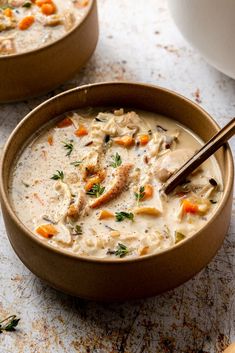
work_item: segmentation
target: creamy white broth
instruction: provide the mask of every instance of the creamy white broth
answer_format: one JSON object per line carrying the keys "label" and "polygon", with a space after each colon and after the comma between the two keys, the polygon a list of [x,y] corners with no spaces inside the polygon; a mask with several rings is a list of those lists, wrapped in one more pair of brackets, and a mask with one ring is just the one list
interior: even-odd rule
{"label": "creamy white broth", "polygon": [[[53,3],[55,7],[54,13],[47,15],[42,12],[42,6],[37,6],[37,2],[42,0],[0,0],[0,55],[8,55],[26,52],[35,49],[37,49],[47,44],[49,44],[57,40],[63,36],[80,22],[87,12],[89,1],[87,0],[48,0],[48,4]],[[21,21],[28,17],[32,18],[33,23],[26,29],[21,29]]]}
{"label": "creamy white broth", "polygon": [[[10,191],[12,205],[17,215],[24,225],[42,239],[56,247],[62,248],[81,256],[105,257],[112,258],[141,256],[158,252],[171,247],[183,239],[191,236],[202,227],[214,213],[222,193],[221,175],[215,157],[209,159],[169,196],[161,195],[160,190],[163,182],[201,146],[202,142],[190,130],[165,117],[144,111],[125,111],[119,110],[114,113],[104,110],[89,110],[70,113],[58,119],[63,122],[69,122],[69,126],[61,127],[61,123],[55,122],[41,129],[24,148],[12,172]],[[51,225],[57,234],[50,234],[46,239],[39,230],[46,225]],[[120,138],[123,144],[123,136],[132,138],[132,145],[128,147],[120,144]],[[90,195],[95,193],[97,185],[104,194]],[[88,134],[80,137],[74,134],[79,131]],[[117,188],[112,188],[120,173]],[[140,144],[146,136],[148,141],[145,145]],[[153,195],[145,195],[149,187]],[[115,191],[108,195],[110,189]],[[53,180],[60,177],[63,179]]]}

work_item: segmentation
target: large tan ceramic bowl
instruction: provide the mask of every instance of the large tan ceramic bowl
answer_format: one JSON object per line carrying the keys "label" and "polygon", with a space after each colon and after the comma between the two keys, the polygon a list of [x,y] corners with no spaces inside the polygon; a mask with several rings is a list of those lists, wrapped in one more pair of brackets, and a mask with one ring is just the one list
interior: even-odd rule
{"label": "large tan ceramic bowl", "polygon": [[40,127],[51,119],[65,112],[84,107],[107,106],[139,108],[168,116],[189,127],[205,141],[209,139],[219,128],[209,115],[197,105],[185,98],[177,94],[161,88],[147,85],[127,83],[105,83],[85,86],[65,92],[43,103],[24,118],[11,135],[3,153],[1,169],[0,190],[2,209],[8,236],[15,251],[24,264],[34,273],[52,286],[64,292],[81,297],[99,300],[122,300],[152,296],[177,286],[189,279],[204,267],[213,257],[221,246],[229,225],[231,212],[233,177],[233,159],[228,145],[220,149],[216,156],[218,162],[221,169],[224,186],[224,192],[217,211],[204,228],[200,230],[193,236],[181,242],[170,249],[158,254],[144,256],[140,258],[115,260],[84,257],[79,257],[54,248],[41,240],[28,230],[24,226],[16,216],[9,201],[8,183],[12,165],[19,150],[28,138]]}
{"label": "large tan ceramic bowl", "polygon": [[98,26],[97,5],[96,0],[91,0],[86,14],[80,23],[79,23],[69,32],[58,40],[39,49],[13,55],[5,56],[0,56],[0,103],[21,100],[41,94],[45,93],[61,84],[73,76],[88,60],[95,49],[98,38]]}

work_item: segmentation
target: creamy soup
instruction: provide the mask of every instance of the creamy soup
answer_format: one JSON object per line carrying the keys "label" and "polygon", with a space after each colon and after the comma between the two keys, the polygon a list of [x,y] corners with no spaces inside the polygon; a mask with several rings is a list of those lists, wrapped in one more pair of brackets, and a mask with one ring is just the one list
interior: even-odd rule
{"label": "creamy soup", "polygon": [[202,143],[198,137],[181,125],[165,117],[148,112],[99,109],[90,109],[85,111],[71,112],[42,128],[26,145],[21,153],[12,171],[12,178],[9,186],[12,205],[21,222],[38,237],[58,248],[62,248],[77,255],[104,258],[122,258],[140,256],[156,253],[169,248],[192,235],[206,224],[215,211],[222,194],[221,176],[215,157],[211,158],[195,171],[167,197],[160,191],[164,182],[199,149]]}
{"label": "creamy soup", "polygon": [[0,56],[20,53],[32,50],[55,41],[71,30],[74,26],[78,24],[84,16],[87,10],[89,4],[89,0],[0,0]]}

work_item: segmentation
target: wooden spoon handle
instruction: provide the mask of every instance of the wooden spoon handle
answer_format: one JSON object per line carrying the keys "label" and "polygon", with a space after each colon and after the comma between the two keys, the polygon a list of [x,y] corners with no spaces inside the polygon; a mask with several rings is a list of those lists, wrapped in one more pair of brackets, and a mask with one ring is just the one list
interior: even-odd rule
{"label": "wooden spoon handle", "polygon": [[215,135],[187,162],[175,173],[171,176],[163,186],[161,190],[168,194],[181,182],[192,172],[198,167],[207,159],[213,154],[226,142],[235,134],[235,118],[234,118]]}

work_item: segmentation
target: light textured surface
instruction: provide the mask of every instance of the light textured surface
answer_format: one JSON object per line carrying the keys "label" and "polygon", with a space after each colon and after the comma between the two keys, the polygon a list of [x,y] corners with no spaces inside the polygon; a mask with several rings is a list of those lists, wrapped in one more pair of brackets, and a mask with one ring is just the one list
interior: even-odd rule
{"label": "light textured surface", "polygon": [[[7,239],[3,222],[0,216],[0,318],[15,312],[21,319],[17,332],[0,335],[0,352],[29,353],[77,353],[165,353],[220,353],[235,337],[235,226],[234,219],[223,246],[212,262],[194,278],[178,288],[163,295],[138,302],[119,304],[99,304],[69,297],[51,289],[27,270],[14,253]],[[200,55],[186,43],[172,22],[165,0],[98,0],[100,20],[100,40],[95,54],[84,70],[72,80],[48,96],[77,85],[110,80],[130,80],[154,83],[175,90],[198,102],[222,125],[226,124],[235,113],[235,82],[221,74],[207,64]],[[11,131],[24,115],[47,97],[42,97],[25,102],[0,106],[0,151]]]}

